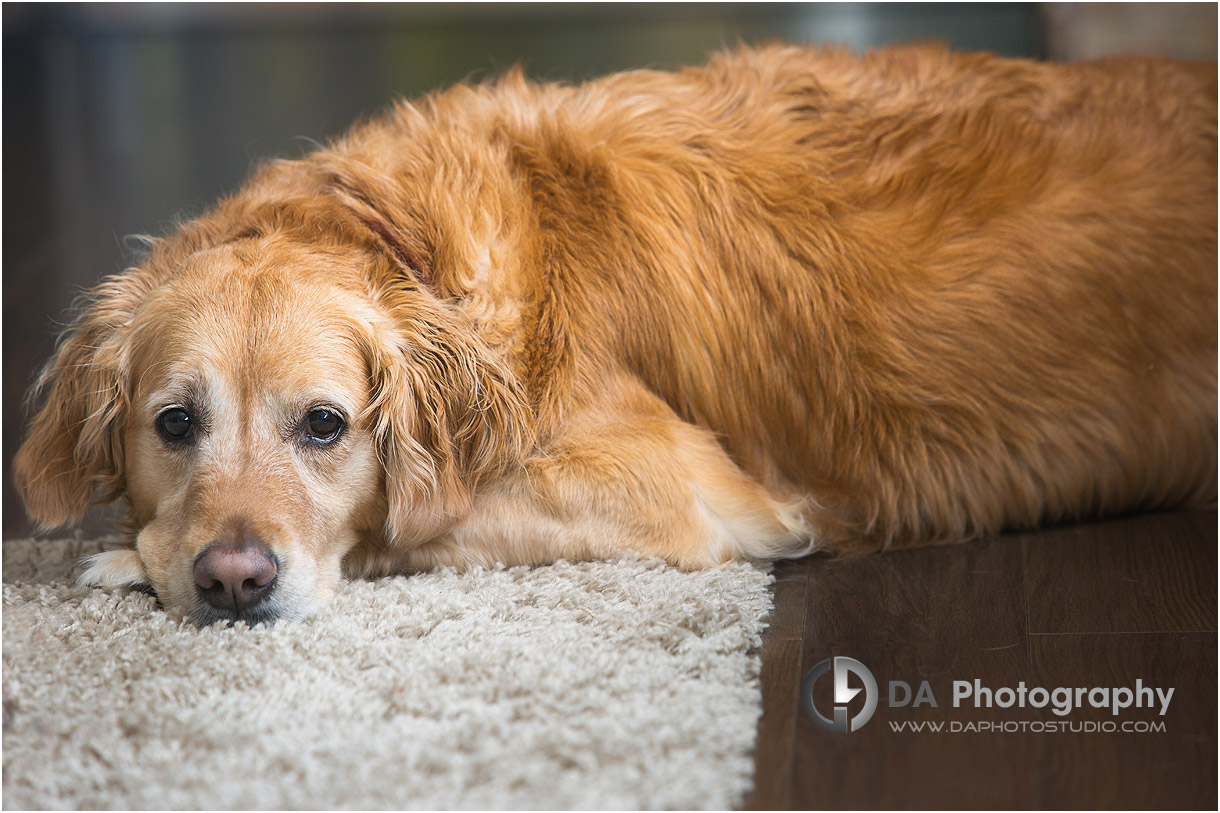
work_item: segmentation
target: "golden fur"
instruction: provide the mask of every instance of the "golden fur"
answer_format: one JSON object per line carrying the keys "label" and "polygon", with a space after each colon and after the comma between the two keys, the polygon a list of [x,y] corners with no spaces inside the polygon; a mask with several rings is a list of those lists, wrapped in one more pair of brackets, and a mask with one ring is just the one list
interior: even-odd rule
{"label": "golden fur", "polygon": [[[450,565],[603,557],[628,547],[695,569],[734,559],[956,541],[1012,527],[1216,498],[1217,91],[1215,66],[1129,59],[1064,66],[908,47],[866,54],[774,47],[719,56],[703,69],[619,74],[578,87],[527,84],[519,74],[401,104],[307,158],[271,163],[211,213],[156,241],[144,263],[102,283],[42,375],[43,400],[15,466],[29,513],[49,527],[74,520],[96,494],[128,503],[136,551],[97,562],[91,578],[107,583],[148,579],[164,601],[210,621],[195,597],[190,562],[239,526],[267,544],[283,563],[268,617],[300,615],[333,590],[341,577]],[[293,429],[318,404],[341,413],[349,430],[329,448],[305,446]],[[188,448],[168,448],[153,424],[173,404],[196,410],[201,428]]]}

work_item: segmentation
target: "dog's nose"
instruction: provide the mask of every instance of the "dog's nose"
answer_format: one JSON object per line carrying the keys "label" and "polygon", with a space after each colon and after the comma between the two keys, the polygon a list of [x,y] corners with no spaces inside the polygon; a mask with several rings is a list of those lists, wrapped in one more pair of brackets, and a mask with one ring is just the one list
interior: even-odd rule
{"label": "dog's nose", "polygon": [[214,545],[203,552],[195,561],[194,576],[198,593],[210,606],[218,610],[226,610],[237,614],[258,604],[273,591],[278,572],[277,560],[266,546],[257,542],[249,542],[236,546]]}

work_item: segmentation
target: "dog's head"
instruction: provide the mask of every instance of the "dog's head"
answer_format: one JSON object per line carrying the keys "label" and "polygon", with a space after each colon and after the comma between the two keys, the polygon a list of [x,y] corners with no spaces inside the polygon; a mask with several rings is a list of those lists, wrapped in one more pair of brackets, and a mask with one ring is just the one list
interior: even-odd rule
{"label": "dog's head", "polygon": [[166,606],[186,610],[200,623],[237,619],[255,622],[303,615],[337,587],[344,557],[357,543],[411,545],[434,537],[464,513],[474,483],[520,458],[530,433],[528,411],[503,358],[482,339],[469,314],[431,288],[425,253],[413,247],[402,222],[378,209],[376,190],[316,165],[310,169],[273,167],[253,187],[261,192],[239,197],[154,247],[147,262],[99,285],[44,371],[36,391],[40,405],[15,463],[16,481],[31,515],[46,528],[73,522],[97,495],[127,502],[135,550],[102,556],[87,575],[106,584],[149,582]]}

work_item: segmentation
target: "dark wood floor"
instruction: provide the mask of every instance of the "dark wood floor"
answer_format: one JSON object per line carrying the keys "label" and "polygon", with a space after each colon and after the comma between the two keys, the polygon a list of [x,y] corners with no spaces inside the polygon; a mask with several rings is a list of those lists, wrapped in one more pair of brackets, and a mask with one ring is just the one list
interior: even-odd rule
{"label": "dark wood floor", "polygon": [[[751,809],[887,808],[1217,808],[1217,512],[1185,511],[1145,515],[1002,537],[956,547],[924,549],[851,560],[812,557],[776,567],[775,611],[762,653],[764,709],[756,753],[756,787],[746,806]],[[1141,685],[1175,689],[1167,713],[1130,707],[1119,714],[1089,706],[1061,718],[1048,708],[953,708],[953,681],[975,681],[988,688],[1123,687]],[[881,699],[872,720],[851,733],[828,733],[814,726],[800,708],[801,681],[813,666],[832,655],[854,657],[872,671]],[[917,687],[926,679],[938,705],[889,707],[888,683],[898,679]],[[827,675],[813,685],[813,702],[827,717],[833,713],[833,680]],[[1084,731],[1114,722],[1132,727],[1164,723],[1164,732]],[[1031,723],[1075,724],[1076,730],[1030,732]],[[969,723],[1009,724],[1009,730],[963,731]],[[942,731],[910,731],[916,723],[942,723]],[[853,716],[863,707],[863,692],[847,706]]]}

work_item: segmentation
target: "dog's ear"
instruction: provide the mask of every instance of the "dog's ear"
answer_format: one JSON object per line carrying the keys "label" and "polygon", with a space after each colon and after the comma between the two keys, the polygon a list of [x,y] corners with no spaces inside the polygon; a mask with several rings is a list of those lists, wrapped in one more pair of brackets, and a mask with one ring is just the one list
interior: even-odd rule
{"label": "dog's ear", "polygon": [[384,323],[371,326],[370,359],[372,394],[366,412],[384,465],[388,506],[387,535],[404,543],[419,543],[437,536],[468,512],[478,484],[521,462],[533,441],[534,419],[518,380],[484,342],[465,313],[440,298],[436,278],[428,264],[429,255],[419,249],[420,224],[415,223],[400,191],[380,171],[359,162],[331,155],[321,164],[326,192],[349,218],[361,224],[390,262],[369,270]]}
{"label": "dog's ear", "polygon": [[389,319],[374,328],[371,359],[372,395],[366,414],[374,433],[385,470],[388,507],[387,530],[390,538],[409,544],[423,542],[440,534],[469,511],[474,490],[480,483],[522,462],[533,441],[534,422],[518,380],[492,353],[460,311],[439,301],[429,291],[389,285],[379,300]]}
{"label": "dog's ear", "polygon": [[128,409],[126,342],[121,331],[130,314],[130,301],[134,286],[129,273],[104,281],[91,295],[92,302],[82,312],[75,325],[66,332],[30,394],[28,404],[38,407],[25,441],[14,458],[14,480],[31,517],[44,528],[57,527],[79,519],[100,488],[100,501],[111,501],[124,490],[122,432]]}

